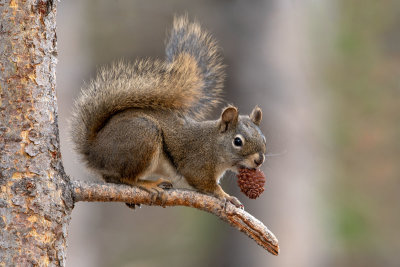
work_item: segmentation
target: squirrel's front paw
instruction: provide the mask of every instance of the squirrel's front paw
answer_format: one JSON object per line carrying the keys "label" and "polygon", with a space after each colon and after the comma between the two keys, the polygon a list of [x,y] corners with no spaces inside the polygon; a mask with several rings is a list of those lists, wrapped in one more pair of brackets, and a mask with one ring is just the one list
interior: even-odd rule
{"label": "squirrel's front paw", "polygon": [[244,209],[244,208],[243,204],[235,197],[233,196],[229,196],[225,198],[227,199],[226,200],[230,202],[238,208],[243,209]]}
{"label": "squirrel's front paw", "polygon": [[228,201],[237,207],[237,208],[244,209],[244,207],[243,205],[237,198],[226,193],[221,190],[220,192],[216,194],[217,197],[223,201],[224,201],[226,207],[226,202],[228,202]]}

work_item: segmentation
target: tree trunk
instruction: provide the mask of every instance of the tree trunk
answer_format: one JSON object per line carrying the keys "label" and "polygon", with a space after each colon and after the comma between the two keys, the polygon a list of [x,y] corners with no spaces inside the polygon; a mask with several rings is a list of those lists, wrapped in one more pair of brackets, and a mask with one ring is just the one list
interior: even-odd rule
{"label": "tree trunk", "polygon": [[30,0],[23,1],[9,0],[0,2],[0,92],[1,96],[0,105],[1,114],[0,127],[0,266],[30,266],[34,265],[61,266],[65,264],[65,257],[67,228],[73,203],[69,189],[69,182],[63,171],[59,146],[57,118],[57,108],[55,90],[56,46],[56,1]]}

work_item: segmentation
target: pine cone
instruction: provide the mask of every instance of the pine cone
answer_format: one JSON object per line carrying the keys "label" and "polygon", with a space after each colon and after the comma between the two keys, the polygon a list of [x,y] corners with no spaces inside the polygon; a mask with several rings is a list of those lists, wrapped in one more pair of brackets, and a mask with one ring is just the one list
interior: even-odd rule
{"label": "pine cone", "polygon": [[255,199],[261,195],[263,193],[264,189],[264,185],[266,180],[263,172],[259,170],[250,169],[246,169],[244,168],[239,170],[238,179],[238,185],[243,193],[251,199]]}

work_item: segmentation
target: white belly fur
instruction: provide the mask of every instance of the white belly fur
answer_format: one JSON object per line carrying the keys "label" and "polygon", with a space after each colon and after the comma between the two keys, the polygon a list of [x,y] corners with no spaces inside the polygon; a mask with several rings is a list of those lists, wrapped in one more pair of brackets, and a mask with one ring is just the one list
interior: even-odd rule
{"label": "white belly fur", "polygon": [[140,179],[149,180],[156,180],[159,178],[163,178],[170,181],[173,185],[173,188],[185,189],[189,189],[194,190],[194,188],[187,183],[185,178],[177,173],[175,169],[171,164],[164,154],[160,151],[157,153],[159,157],[155,157],[155,159],[148,170]]}

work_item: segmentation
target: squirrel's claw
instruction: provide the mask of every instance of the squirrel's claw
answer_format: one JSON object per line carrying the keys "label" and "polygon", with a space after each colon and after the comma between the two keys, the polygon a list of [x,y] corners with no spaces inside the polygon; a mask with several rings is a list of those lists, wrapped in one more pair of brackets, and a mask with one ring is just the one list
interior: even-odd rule
{"label": "squirrel's claw", "polygon": [[166,198],[166,194],[165,196],[164,190],[172,189],[173,188],[173,184],[168,180],[166,180],[162,178],[161,178],[156,181],[158,187],[163,189],[162,191],[158,191],[158,195],[157,197],[161,199],[162,204],[161,204],[165,209]]}
{"label": "squirrel's claw", "polygon": [[216,197],[223,201],[225,209],[228,201],[229,202],[236,206],[237,208],[244,209],[244,208],[243,204],[236,198],[237,197],[231,196],[223,191],[221,187],[220,189],[216,195]]}
{"label": "squirrel's claw", "polygon": [[166,189],[171,189],[173,188],[173,184],[169,181],[161,178],[157,180],[157,185],[159,188]]}
{"label": "squirrel's claw", "polygon": [[236,197],[232,196],[228,196],[226,199],[238,208],[243,209],[244,209],[244,206]]}
{"label": "squirrel's claw", "polygon": [[152,203],[156,202],[157,198],[161,200],[161,206],[165,207],[166,197],[164,190],[173,188],[173,186],[171,182],[165,179],[161,178],[156,181],[151,181],[139,180],[137,184],[139,188],[144,190],[150,194],[151,198],[151,203]]}
{"label": "squirrel's claw", "polygon": [[141,208],[141,204],[129,203],[125,203],[127,207],[128,207],[134,210],[137,208],[135,207]]}

